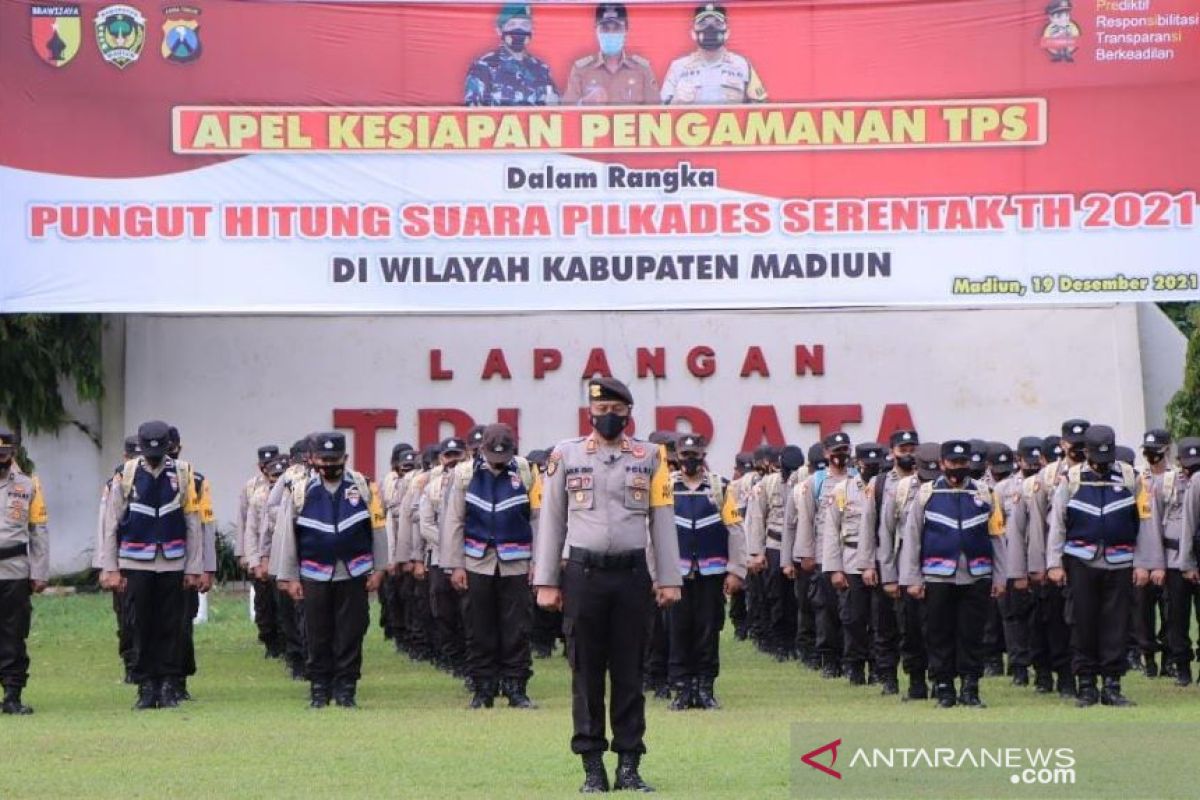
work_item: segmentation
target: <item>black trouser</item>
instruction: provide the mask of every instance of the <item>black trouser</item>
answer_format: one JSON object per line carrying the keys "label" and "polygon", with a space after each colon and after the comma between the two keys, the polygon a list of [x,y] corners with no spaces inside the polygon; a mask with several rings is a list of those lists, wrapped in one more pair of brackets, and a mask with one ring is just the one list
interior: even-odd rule
{"label": "black trouser", "polygon": [[724,621],[725,609],[724,584],[725,574],[697,575],[684,580],[680,601],[668,610],[670,650],[669,680],[676,685],[692,679],[715,680],[719,673],[719,640]]}
{"label": "black trouser", "polygon": [[1011,667],[1028,667],[1033,663],[1032,632],[1033,617],[1036,613],[1036,601],[1031,591],[1017,591],[1013,589],[1013,579],[1008,581],[1006,594],[1000,599],[1000,606],[1004,627],[1004,639]]}
{"label": "black trouser", "polygon": [[742,591],[735,594],[730,598],[729,609],[729,619],[736,630],[744,630],[747,624],[748,609],[747,605],[746,592]]}
{"label": "black trouser", "polygon": [[668,671],[670,646],[667,612],[651,604],[648,610],[648,615],[646,619],[647,633],[645,644],[645,659],[644,672],[653,682],[665,682],[668,678]]}
{"label": "black trouser", "polygon": [[471,633],[467,654],[468,673],[477,680],[491,680],[514,679],[526,682],[532,674],[530,644],[533,603],[526,574],[507,576],[478,574],[468,571],[469,615],[466,620]]}
{"label": "black trouser", "polygon": [[1179,569],[1166,569],[1166,589],[1165,593],[1168,604],[1167,618],[1167,657],[1181,669],[1189,668],[1193,659],[1192,644],[1189,632],[1193,602],[1200,599],[1200,592],[1195,584],[1185,579]]}
{"label": "black trouser", "polygon": [[303,666],[307,661],[307,653],[303,604],[295,602],[287,593],[280,590],[276,586],[273,590],[276,595],[275,611],[285,659],[290,666],[295,667]]}
{"label": "black trouser", "polygon": [[407,641],[407,632],[405,612],[405,604],[407,597],[405,593],[404,576],[401,572],[393,576],[385,576],[383,584],[386,588],[386,594],[388,601],[386,606],[389,614],[389,621],[384,631],[390,630],[389,637],[398,643],[403,643]]}
{"label": "black trouser", "polygon": [[1031,627],[1031,656],[1033,665],[1037,671],[1067,672],[1071,664],[1070,640],[1071,629],[1066,620],[1066,597],[1070,590],[1045,581],[1031,590],[1036,605]]}
{"label": "black trouser", "polygon": [[255,623],[258,633],[258,640],[271,652],[279,649],[284,635],[281,629],[280,613],[278,609],[278,592],[275,579],[269,577],[263,580],[254,580],[254,605]]}
{"label": "black trouser", "polygon": [[797,618],[794,591],[789,580],[781,570],[781,554],[779,549],[767,547],[766,552],[767,561],[766,580],[766,590],[769,614],[768,642],[771,648],[778,650],[789,650],[793,647],[796,637],[796,624]]}
{"label": "black trouser", "polygon": [[927,582],[924,605],[926,622],[925,635],[928,652],[929,672],[936,683],[952,683],[955,677],[976,678],[981,677],[985,653],[983,642],[983,632],[986,621],[992,583],[990,578],[966,584]]}
{"label": "black trouser", "polygon": [[465,659],[465,646],[460,597],[451,584],[449,575],[438,566],[431,566],[428,571],[429,579],[431,609],[435,623],[435,640],[438,654],[445,664],[452,666],[462,665]]}
{"label": "black trouser", "polygon": [[928,667],[928,656],[926,644],[926,629],[923,602],[908,595],[906,588],[902,586],[903,596],[901,607],[901,635],[900,650],[902,666],[906,673],[924,672]]}
{"label": "black trouser", "polygon": [[812,603],[812,584],[813,574],[804,572],[797,563],[794,567],[795,575],[792,587],[795,600],[796,616],[795,648],[802,658],[811,658],[815,656],[816,638],[816,626],[815,615]]}
{"label": "black trouser", "polygon": [[1002,611],[997,599],[989,598],[983,636],[984,657],[986,661],[998,661],[1002,660],[1006,647],[1004,636],[1004,625]]}
{"label": "black trouser", "polygon": [[131,671],[136,658],[136,644],[128,593],[124,591],[112,591],[112,607],[117,623],[118,653],[126,670]]}
{"label": "black trouser", "polygon": [[860,668],[865,664],[870,652],[869,624],[871,609],[871,589],[865,586],[861,575],[844,573],[850,587],[837,592],[838,611],[843,635],[843,645],[842,662],[846,668]]}
{"label": "black trouser", "polygon": [[540,648],[551,649],[561,634],[562,624],[561,611],[554,611],[539,607],[534,604],[533,619],[530,638],[532,644]]}
{"label": "black trouser", "polygon": [[165,679],[178,679],[183,677],[182,646],[186,600],[183,585],[184,575],[183,571],[159,572],[147,570],[124,569],[120,571],[125,579],[134,626],[136,655],[132,671],[132,679],[137,683]]}
{"label": "black trouser", "polygon": [[764,643],[768,635],[769,625],[769,606],[766,595],[766,570],[755,573],[749,573],[746,588],[747,616],[747,628],[748,636],[760,645]]}
{"label": "black trouser", "polygon": [[419,580],[413,576],[411,584],[411,604],[412,634],[414,647],[421,651],[432,655],[436,654],[435,622],[433,618],[431,600],[430,573],[428,570],[425,577]]}
{"label": "black trouser", "polygon": [[31,588],[29,579],[0,580],[0,684],[5,687],[22,688],[27,684],[30,663],[26,643],[30,631],[32,615]]}
{"label": "black trouser", "polygon": [[899,652],[900,634],[899,629],[900,601],[888,596],[881,585],[871,589],[871,619],[873,631],[873,654],[876,671],[882,674],[895,674],[899,660]]}
{"label": "black trouser", "polygon": [[308,648],[307,673],[310,681],[315,684],[346,686],[355,684],[361,675],[363,641],[369,626],[369,601],[365,576],[338,581],[315,581],[302,579],[305,628]]}
{"label": "black trouser", "polygon": [[199,592],[195,589],[184,589],[184,609],[182,617],[183,629],[180,642],[181,650],[180,660],[184,676],[189,677],[196,674],[197,670],[194,641],[194,620],[199,610]]}
{"label": "black trouser", "polygon": [[606,677],[611,683],[610,719],[613,734],[611,748],[615,752],[645,753],[645,701],[642,689],[642,657],[647,628],[644,621],[652,604],[651,580],[644,563],[630,569],[601,570],[569,561],[563,569],[564,626],[569,664],[572,669],[572,711],[574,730],[570,746],[574,753],[602,752],[608,743],[605,737],[605,707]]}
{"label": "black trouser", "polygon": [[395,626],[392,615],[394,605],[393,588],[390,576],[385,575],[376,594],[379,606],[379,624],[387,640],[395,637]]}
{"label": "black trouser", "polygon": [[813,575],[810,588],[811,602],[814,612],[816,633],[815,650],[820,657],[823,663],[840,663],[843,655],[843,640],[837,594],[830,581],[828,574],[821,571],[821,566],[817,565],[817,573]]}
{"label": "black trouser", "polygon": [[1072,670],[1076,675],[1087,678],[1098,676],[1120,678],[1127,668],[1127,649],[1132,587],[1131,567],[1116,569],[1102,569],[1089,567],[1085,562],[1072,556],[1064,556],[1063,563],[1070,588]]}
{"label": "black trouser", "polygon": [[1161,648],[1157,638],[1157,613],[1162,596],[1161,588],[1149,583],[1142,587],[1134,587],[1131,591],[1130,649],[1135,649],[1145,656],[1153,656]]}

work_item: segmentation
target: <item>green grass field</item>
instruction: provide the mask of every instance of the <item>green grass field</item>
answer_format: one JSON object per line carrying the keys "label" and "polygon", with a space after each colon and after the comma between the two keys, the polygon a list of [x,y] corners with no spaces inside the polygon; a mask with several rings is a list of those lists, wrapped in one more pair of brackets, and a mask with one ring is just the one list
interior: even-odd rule
{"label": "green grass field", "polygon": [[[108,596],[39,597],[31,636],[32,678],[25,698],[37,711],[29,718],[0,717],[0,797],[562,797],[574,795],[581,778],[579,762],[568,750],[570,727],[568,672],[563,658],[537,662],[530,692],[541,708],[525,712],[501,708],[470,712],[461,682],[395,654],[373,623],[367,647],[359,710],[306,710],[306,685],[285,678],[279,662],[263,660],[242,594],[221,594],[213,600],[211,622],[196,629],[200,673],[189,685],[196,700],[181,709],[131,713],[134,688],[121,683]],[[1162,680],[1129,677],[1125,688],[1141,705],[1128,711],[1097,708],[1082,712],[1065,703],[1008,686],[1005,679],[984,680],[985,710],[940,710],[879,697],[876,687],[852,688],[843,681],[826,681],[792,663],[779,665],[733,639],[727,626],[718,694],[726,708],[715,712],[668,712],[661,701],[648,701],[648,748],[642,774],[666,796],[768,798],[790,796],[790,725],[799,722],[863,722],[909,730],[918,741],[922,724],[971,721],[1068,728],[1081,719],[1194,723],[1200,720],[1200,688],[1179,689]],[[1125,798],[1141,796],[1132,774]]]}

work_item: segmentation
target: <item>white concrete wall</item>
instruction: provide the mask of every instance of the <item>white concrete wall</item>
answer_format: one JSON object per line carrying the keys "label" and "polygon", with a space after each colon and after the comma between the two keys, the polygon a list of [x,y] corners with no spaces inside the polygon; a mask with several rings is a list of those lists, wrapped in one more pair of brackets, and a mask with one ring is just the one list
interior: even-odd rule
{"label": "white concrete wall", "polygon": [[1165,425],[1165,407],[1182,386],[1187,346],[1187,340],[1171,320],[1155,304],[1138,304],[1138,331],[1141,344],[1143,383],[1147,428],[1161,427]]}
{"label": "white concrete wall", "polygon": [[[750,406],[774,406],[786,440],[807,446],[818,438],[817,427],[798,420],[798,405],[861,404],[864,422],[846,428],[857,441],[875,437],[884,405],[906,402],[923,437],[976,436],[1011,441],[1022,435],[1055,433],[1062,418],[1076,415],[1111,423],[1125,441],[1134,442],[1146,426],[1143,380],[1165,381],[1182,370],[1161,347],[1146,368],[1138,336],[1162,334],[1139,324],[1138,309],[1130,306],[972,310],[929,309],[692,313],[608,313],[488,317],[199,317],[135,316],[111,319],[104,346],[109,392],[102,409],[104,456],[75,431],[30,442],[51,502],[56,572],[83,568],[91,549],[98,488],[125,433],[147,418],[163,418],[182,428],[186,456],[212,479],[217,514],[224,528],[232,520],[238,488],[253,469],[255,447],[271,441],[285,446],[309,430],[331,428],[333,408],[394,408],[399,426],[376,436],[377,469],[383,470],[392,443],[417,440],[417,408],[456,407],[483,421],[493,420],[499,408],[519,408],[523,451],[577,434],[577,408],[585,402],[581,374],[590,347],[604,347],[614,374],[628,380],[636,396],[635,416],[641,436],[652,431],[657,404],[704,407],[716,424],[710,462],[725,473],[742,441]],[[663,380],[633,378],[636,348],[665,347],[667,375]],[[794,346],[824,344],[825,375],[796,376]],[[700,380],[686,370],[687,350],[705,344],[716,350],[716,375]],[[538,382],[531,377],[534,347],[559,348],[564,365]],[[479,380],[485,358],[490,348],[503,347],[513,378]],[[738,377],[750,345],[761,346],[772,377]],[[430,381],[429,352],[439,347],[454,380]]]}

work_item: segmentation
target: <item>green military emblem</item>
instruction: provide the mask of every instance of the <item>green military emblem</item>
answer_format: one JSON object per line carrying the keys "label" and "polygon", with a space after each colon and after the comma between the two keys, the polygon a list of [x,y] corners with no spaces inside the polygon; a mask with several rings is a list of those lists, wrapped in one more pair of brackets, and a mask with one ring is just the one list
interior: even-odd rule
{"label": "green military emblem", "polygon": [[122,69],[133,63],[140,57],[146,38],[146,19],[137,9],[127,5],[111,5],[100,10],[95,19],[95,25],[98,47],[104,60]]}

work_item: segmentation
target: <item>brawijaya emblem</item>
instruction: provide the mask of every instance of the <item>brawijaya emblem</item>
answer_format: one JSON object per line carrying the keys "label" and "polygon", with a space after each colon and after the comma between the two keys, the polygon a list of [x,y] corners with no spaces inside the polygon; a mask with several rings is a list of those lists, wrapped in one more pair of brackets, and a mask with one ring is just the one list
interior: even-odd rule
{"label": "brawijaya emblem", "polygon": [[166,18],[163,24],[163,39],[161,49],[162,56],[169,62],[182,64],[194,61],[201,55],[202,47],[199,32],[199,22],[200,8],[176,6],[163,9]]}
{"label": "brawijaya emblem", "polygon": [[70,62],[79,51],[81,43],[81,11],[79,5],[32,5],[31,10],[31,43],[41,59],[52,66],[60,67]]}
{"label": "brawijaya emblem", "polygon": [[111,5],[100,10],[95,19],[95,25],[98,47],[104,60],[122,69],[133,63],[139,58],[145,43],[146,33],[145,18],[137,9],[127,5]]}

